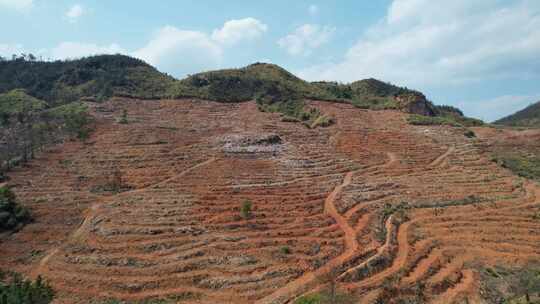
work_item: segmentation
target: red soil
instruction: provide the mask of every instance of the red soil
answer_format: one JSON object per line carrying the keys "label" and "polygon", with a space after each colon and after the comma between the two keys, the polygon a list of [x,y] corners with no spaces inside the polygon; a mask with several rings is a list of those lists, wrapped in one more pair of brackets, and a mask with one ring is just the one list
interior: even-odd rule
{"label": "red soil", "polygon": [[[393,278],[397,288],[406,288],[418,282],[425,283],[428,302],[443,303],[477,299],[478,265],[523,264],[540,256],[540,224],[530,216],[539,206],[540,191],[537,185],[521,180],[492,162],[479,146],[486,143],[464,137],[461,130],[444,126],[428,127],[407,125],[406,114],[394,111],[370,111],[357,109],[349,105],[312,101],[311,105],[336,118],[338,123],[328,128],[309,129],[297,123],[282,122],[277,114],[258,112],[255,103],[227,104],[190,100],[158,101],[114,100],[95,108],[98,129],[86,143],[70,142],[42,154],[28,165],[10,173],[10,183],[23,204],[30,208],[36,220],[17,233],[1,237],[0,266],[35,276],[43,275],[59,293],[56,303],[86,303],[93,299],[116,298],[126,300],[174,297],[187,303],[287,303],[301,295],[325,287],[320,278],[329,272],[339,272],[340,287],[358,296],[360,303],[369,303],[383,296],[382,287],[388,278]],[[283,141],[273,149],[234,153],[224,148],[223,138],[230,135],[249,136],[255,134],[277,134]],[[118,171],[127,189],[117,194],[98,190]],[[408,202],[407,218],[399,225],[397,214],[382,219],[382,210]],[[252,216],[247,219],[240,218],[240,207],[246,198],[253,202]],[[375,261],[382,259],[388,263],[370,269],[368,275],[358,275]],[[130,124],[115,123],[123,110],[127,110]],[[466,201],[471,195],[479,199]]]}

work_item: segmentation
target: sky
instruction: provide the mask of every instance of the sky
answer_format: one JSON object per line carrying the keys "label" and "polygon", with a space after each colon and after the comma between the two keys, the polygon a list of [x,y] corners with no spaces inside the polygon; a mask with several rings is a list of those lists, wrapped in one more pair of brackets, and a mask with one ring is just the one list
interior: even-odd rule
{"label": "sky", "polygon": [[133,0],[100,1],[94,0],[0,0],[0,56],[9,57],[13,54],[31,53],[44,60],[71,59],[92,55],[122,53],[142,59],[176,78],[207,70],[240,67],[256,62],[267,62],[280,65],[303,79],[311,81],[326,80],[346,83],[371,77],[421,91],[434,103],[457,106],[470,116],[492,121],[512,113],[540,99],[540,0],[404,0],[274,1],[168,0],[153,1]]}

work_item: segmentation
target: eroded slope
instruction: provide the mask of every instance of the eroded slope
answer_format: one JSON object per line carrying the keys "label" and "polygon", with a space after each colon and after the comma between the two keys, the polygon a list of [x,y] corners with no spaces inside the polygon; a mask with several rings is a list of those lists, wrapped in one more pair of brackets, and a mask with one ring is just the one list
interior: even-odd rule
{"label": "eroded slope", "polygon": [[[421,296],[426,302],[449,303],[463,299],[479,301],[477,270],[484,264],[510,263],[523,264],[540,256],[540,224],[529,216],[538,208],[538,188],[500,168],[479,150],[475,139],[467,139],[460,129],[443,126],[425,127],[407,125],[406,114],[395,111],[367,111],[345,104],[318,102],[308,104],[337,119],[337,124],[327,128],[309,129],[300,124],[281,121],[279,115],[259,112],[254,102],[227,104],[194,100],[144,101],[118,99],[94,107],[99,128],[86,143],[69,143],[44,154],[28,166],[10,174],[10,183],[24,204],[33,210],[38,221],[20,232],[2,239],[1,264],[28,274],[45,276],[60,293],[58,303],[84,303],[96,298],[116,298],[134,301],[156,297],[207,303],[284,303],[323,286],[320,278],[331,272],[338,275],[340,286],[364,302]],[[248,219],[241,217],[240,208],[245,200],[252,201],[253,211]],[[116,123],[123,110],[127,110],[128,124]]]}

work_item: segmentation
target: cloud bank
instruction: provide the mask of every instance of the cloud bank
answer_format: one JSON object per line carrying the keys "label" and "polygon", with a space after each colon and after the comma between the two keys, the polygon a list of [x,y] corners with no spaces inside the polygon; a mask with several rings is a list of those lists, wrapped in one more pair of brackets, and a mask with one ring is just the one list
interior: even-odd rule
{"label": "cloud bank", "polygon": [[336,30],[334,27],[326,26],[322,26],[315,24],[305,24],[293,30],[293,32],[278,40],[278,45],[285,50],[291,55],[310,55],[314,49],[318,48],[329,41]]}
{"label": "cloud bank", "polygon": [[368,29],[346,53],[340,61],[312,66],[301,71],[300,75],[311,80],[331,80],[350,81],[370,77],[374,77],[400,84],[415,87],[431,87],[463,84],[487,79],[536,76],[540,73],[540,1],[523,0],[511,3],[502,1],[482,0],[473,1],[459,0],[444,3],[443,8],[440,2],[428,0],[394,0],[389,8],[385,17],[378,23]]}

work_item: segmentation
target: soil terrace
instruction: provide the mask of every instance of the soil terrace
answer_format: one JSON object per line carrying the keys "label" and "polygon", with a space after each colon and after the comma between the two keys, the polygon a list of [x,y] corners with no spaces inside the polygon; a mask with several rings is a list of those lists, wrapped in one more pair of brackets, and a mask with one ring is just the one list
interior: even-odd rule
{"label": "soil terrace", "polygon": [[[340,287],[356,296],[358,303],[372,303],[385,297],[389,281],[398,293],[407,295],[413,287],[422,283],[428,303],[449,303],[479,299],[477,270],[484,264],[521,264],[540,257],[540,223],[529,216],[539,208],[540,191],[537,185],[520,179],[495,164],[479,149],[477,139],[467,139],[460,129],[443,126],[411,126],[406,123],[406,114],[395,111],[373,111],[357,109],[347,104],[310,101],[309,105],[336,118],[337,124],[327,128],[309,129],[298,123],[282,122],[278,114],[258,112],[254,102],[227,104],[195,100],[146,101],[115,99],[93,108],[98,130],[84,143],[71,142],[50,149],[28,165],[10,173],[10,183],[23,204],[30,207],[37,221],[21,231],[1,239],[0,264],[4,267],[48,279],[60,294],[54,303],[86,303],[91,299],[114,298],[133,301],[152,298],[169,298],[189,303],[287,303],[324,285],[320,278],[329,273],[337,273]],[[282,142],[268,144],[276,147],[235,152],[225,148],[223,139],[228,136],[247,137],[262,134],[277,134]],[[245,199],[253,202],[253,212],[247,220],[240,216],[240,207]],[[112,177],[122,180],[122,189],[117,193],[105,189]],[[129,124],[116,123],[125,108]]]}

